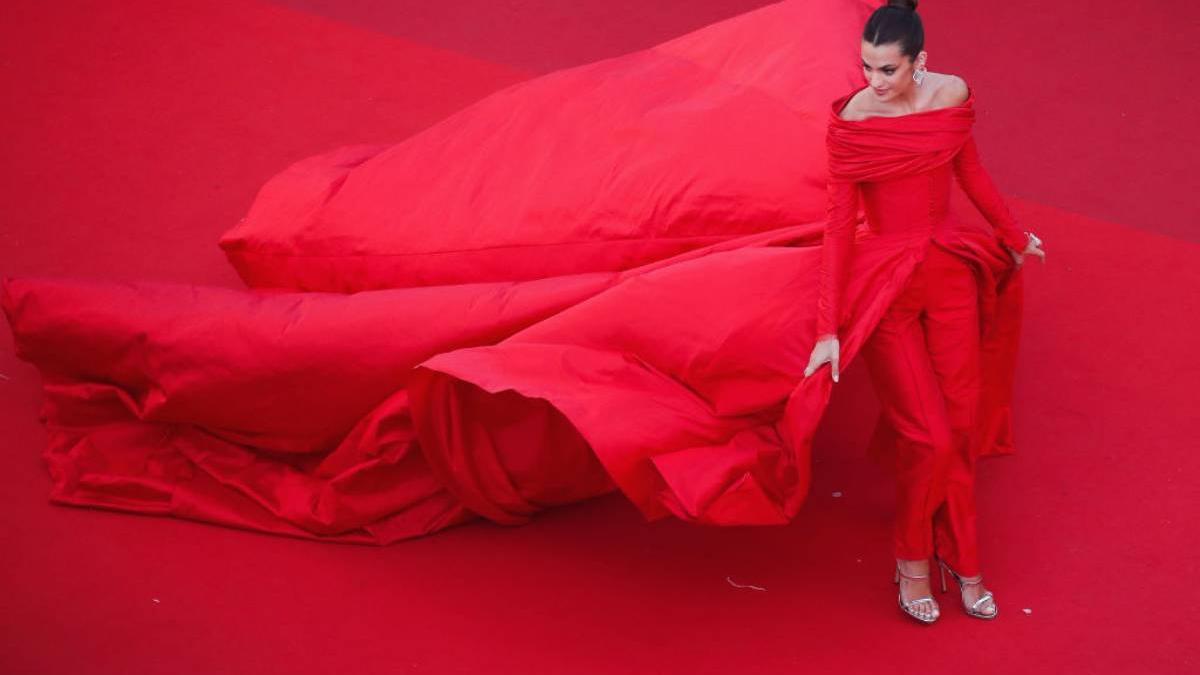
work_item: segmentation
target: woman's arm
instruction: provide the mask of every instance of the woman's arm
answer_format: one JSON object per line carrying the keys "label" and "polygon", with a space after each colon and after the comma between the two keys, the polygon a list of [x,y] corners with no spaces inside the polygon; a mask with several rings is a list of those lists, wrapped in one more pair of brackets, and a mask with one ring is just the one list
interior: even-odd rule
{"label": "woman's arm", "polygon": [[1000,241],[1011,249],[1019,253],[1025,251],[1028,241],[1028,237],[1012,216],[999,192],[983,166],[973,136],[969,136],[967,140],[953,159],[953,168],[958,181],[975,206],[985,217],[995,230]]}
{"label": "woman's arm", "polygon": [[827,219],[823,237],[822,257],[818,283],[817,332],[818,340],[830,336],[837,336],[841,317],[842,297],[845,288],[854,241],[856,218],[860,196],[857,182],[830,179],[827,184]]}

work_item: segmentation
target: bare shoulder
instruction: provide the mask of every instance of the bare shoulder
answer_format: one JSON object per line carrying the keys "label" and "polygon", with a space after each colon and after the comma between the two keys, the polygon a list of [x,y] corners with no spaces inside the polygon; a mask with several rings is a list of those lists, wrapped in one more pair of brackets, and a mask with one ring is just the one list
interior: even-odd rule
{"label": "bare shoulder", "polygon": [[870,87],[865,87],[854,94],[849,100],[838,114],[841,119],[849,121],[859,121],[865,119],[868,115],[870,111],[864,105],[864,96],[869,93]]}
{"label": "bare shoulder", "polygon": [[934,108],[959,106],[966,101],[969,95],[969,88],[966,82],[962,77],[951,74],[938,74],[930,73],[930,75],[937,75],[937,79],[934,99],[935,103]]}

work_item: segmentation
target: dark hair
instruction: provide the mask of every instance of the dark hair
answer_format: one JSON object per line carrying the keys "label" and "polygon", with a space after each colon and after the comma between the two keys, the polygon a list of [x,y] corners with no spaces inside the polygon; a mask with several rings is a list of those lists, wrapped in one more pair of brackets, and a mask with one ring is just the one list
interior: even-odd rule
{"label": "dark hair", "polygon": [[873,45],[880,45],[898,42],[902,53],[913,60],[924,47],[924,35],[923,24],[916,10],[918,0],[888,0],[888,4],[880,7],[873,12],[864,28],[862,39]]}

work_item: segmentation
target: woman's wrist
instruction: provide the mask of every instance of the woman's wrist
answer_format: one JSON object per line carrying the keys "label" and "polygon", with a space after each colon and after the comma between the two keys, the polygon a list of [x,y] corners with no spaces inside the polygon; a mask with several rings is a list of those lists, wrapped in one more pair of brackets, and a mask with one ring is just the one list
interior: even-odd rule
{"label": "woman's wrist", "polygon": [[1030,233],[1022,231],[1016,227],[1009,227],[1003,229],[999,234],[1000,242],[1009,248],[1018,253],[1025,251],[1030,241]]}

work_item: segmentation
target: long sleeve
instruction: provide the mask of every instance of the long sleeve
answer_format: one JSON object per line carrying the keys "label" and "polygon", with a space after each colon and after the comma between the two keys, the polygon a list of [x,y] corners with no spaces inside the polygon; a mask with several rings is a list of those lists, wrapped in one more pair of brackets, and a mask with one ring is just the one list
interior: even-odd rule
{"label": "long sleeve", "polygon": [[830,179],[827,184],[827,220],[823,236],[822,257],[818,285],[819,291],[817,313],[817,338],[837,334],[841,319],[842,297],[846,284],[848,269],[853,247],[858,204],[860,195],[857,182]]}
{"label": "long sleeve", "polygon": [[958,181],[973,203],[994,228],[1000,241],[1007,246],[1019,252],[1025,249],[1027,242],[1027,236],[1011,214],[998,190],[983,166],[973,136],[969,136],[953,160],[953,168]]}

